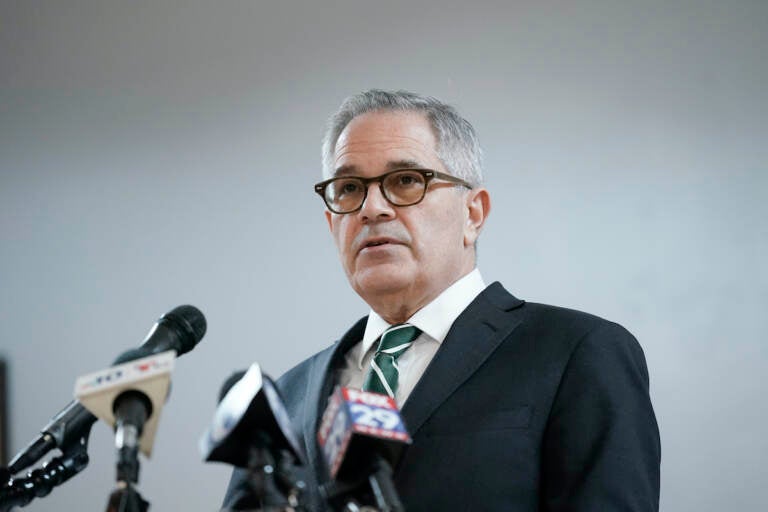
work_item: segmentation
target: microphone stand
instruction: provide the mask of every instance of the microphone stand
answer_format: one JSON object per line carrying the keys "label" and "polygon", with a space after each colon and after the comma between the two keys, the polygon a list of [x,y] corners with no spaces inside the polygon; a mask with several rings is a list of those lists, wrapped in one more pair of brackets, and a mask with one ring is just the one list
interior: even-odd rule
{"label": "microphone stand", "polygon": [[[322,485],[320,489],[321,496],[335,507],[341,506],[342,511],[347,512],[368,511],[373,510],[377,512],[404,512],[404,508],[394,485],[392,477],[392,468],[388,461],[380,455],[376,454],[370,464],[367,472],[363,472],[361,476],[341,481],[332,481]],[[366,480],[375,503],[375,508],[368,505],[361,505],[352,496],[361,496],[360,491]],[[364,497],[369,501],[370,495]]]}
{"label": "microphone stand", "polygon": [[276,462],[268,447],[271,443],[269,437],[264,432],[259,432],[254,443],[249,448],[248,462],[249,478],[249,484],[253,493],[257,498],[263,510],[280,510],[288,504],[286,499],[279,490],[275,478]]}
{"label": "microphone stand", "polygon": [[146,512],[149,507],[149,503],[143,499],[139,493],[131,482],[118,481],[115,489],[110,495],[107,506],[107,512]]}
{"label": "microphone stand", "polygon": [[87,443],[90,430],[90,425],[87,431],[83,433],[78,443],[65,450],[61,456],[52,459],[44,464],[41,468],[30,471],[25,478],[12,479],[6,482],[0,492],[0,512],[8,512],[14,507],[23,507],[30,503],[34,498],[47,496],[53,488],[65,482],[88,466],[89,458],[87,451]]}
{"label": "microphone stand", "polygon": [[403,512],[404,508],[396,491],[392,477],[392,469],[390,465],[382,456],[377,454],[372,465],[372,470],[368,478],[378,509],[382,512]]}
{"label": "microphone stand", "polygon": [[301,505],[303,494],[306,488],[306,483],[299,477],[295,473],[297,467],[294,463],[294,459],[291,453],[287,450],[280,450],[277,465],[276,477],[279,488],[283,489],[286,496],[289,507],[286,508],[286,512],[290,512],[302,510]]}
{"label": "microphone stand", "polygon": [[259,504],[258,512],[295,512],[303,509],[300,504],[301,494],[306,486],[305,482],[294,474],[293,458],[289,451],[283,450],[278,452],[276,461],[271,449],[272,445],[269,435],[264,432],[257,432],[255,441],[249,446],[247,467],[249,476],[248,481],[249,490]]}
{"label": "microphone stand", "polygon": [[115,440],[117,451],[116,476],[116,488],[110,495],[107,506],[107,512],[147,512],[150,503],[143,499],[135,487],[138,482],[139,471],[140,467],[138,456],[139,444],[143,426],[151,412],[147,407],[147,400],[130,401],[123,398],[134,398],[138,393],[127,392],[117,398],[115,405],[116,415],[118,419],[115,429]]}

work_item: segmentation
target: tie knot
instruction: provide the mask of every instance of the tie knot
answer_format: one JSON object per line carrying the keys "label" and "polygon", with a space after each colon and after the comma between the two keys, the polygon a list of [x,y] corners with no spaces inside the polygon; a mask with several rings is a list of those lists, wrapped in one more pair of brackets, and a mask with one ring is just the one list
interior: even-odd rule
{"label": "tie knot", "polygon": [[398,387],[399,371],[397,360],[411,345],[413,341],[421,332],[418,328],[408,324],[399,324],[389,328],[382,334],[375,354],[371,361],[371,368],[363,385],[363,390],[386,394],[393,398]]}
{"label": "tie knot", "polygon": [[409,324],[398,324],[387,329],[382,335],[377,348],[376,353],[385,353],[397,357],[408,348],[416,337],[420,334],[420,330],[414,326]]}

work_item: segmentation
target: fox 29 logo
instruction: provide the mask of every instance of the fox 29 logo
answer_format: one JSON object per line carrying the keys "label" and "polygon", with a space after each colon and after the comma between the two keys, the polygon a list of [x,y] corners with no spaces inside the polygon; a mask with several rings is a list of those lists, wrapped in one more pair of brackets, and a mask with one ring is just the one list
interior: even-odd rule
{"label": "fox 29 logo", "polygon": [[410,439],[400,415],[396,409],[383,408],[361,403],[351,403],[348,408],[354,430],[358,433],[379,438],[404,442],[409,443]]}
{"label": "fox 29 logo", "polygon": [[404,427],[399,414],[394,410],[386,408],[382,408],[362,403],[350,403],[349,408],[350,414],[354,425],[377,429],[400,431],[404,431]]}

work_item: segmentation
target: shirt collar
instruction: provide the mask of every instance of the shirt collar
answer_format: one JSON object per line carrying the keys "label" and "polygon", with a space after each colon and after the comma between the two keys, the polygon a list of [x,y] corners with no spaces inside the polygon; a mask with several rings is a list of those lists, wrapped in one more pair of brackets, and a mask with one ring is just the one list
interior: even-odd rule
{"label": "shirt collar", "polygon": [[[486,285],[478,269],[476,268],[471,272],[464,276],[450,286],[431,302],[419,310],[410,318],[406,322],[418,328],[440,344],[444,340],[451,326],[464,309],[485,289]],[[391,326],[379,315],[372,309],[369,314],[361,349],[358,355],[357,365],[361,370],[365,356],[379,337]]]}

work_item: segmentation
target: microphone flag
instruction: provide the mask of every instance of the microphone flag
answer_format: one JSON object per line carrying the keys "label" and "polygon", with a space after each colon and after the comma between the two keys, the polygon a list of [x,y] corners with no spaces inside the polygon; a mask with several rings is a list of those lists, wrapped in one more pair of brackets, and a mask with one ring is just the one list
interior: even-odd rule
{"label": "microphone flag", "polygon": [[140,449],[146,456],[150,456],[159,420],[160,412],[168,395],[171,375],[176,357],[175,349],[142,358],[79,377],[75,384],[75,396],[82,406],[114,428],[116,420],[113,407],[116,398],[126,390],[138,390],[147,396],[151,402],[153,412],[149,417],[144,427],[140,442]]}
{"label": "microphone flag", "polygon": [[370,452],[380,452],[392,465],[397,461],[404,446],[412,442],[394,400],[390,396],[344,387],[337,387],[331,396],[318,430],[317,438],[332,478],[342,478],[347,471],[353,471],[360,466],[361,461],[356,459],[370,457]]}

